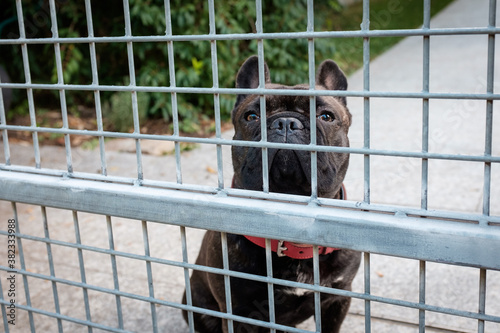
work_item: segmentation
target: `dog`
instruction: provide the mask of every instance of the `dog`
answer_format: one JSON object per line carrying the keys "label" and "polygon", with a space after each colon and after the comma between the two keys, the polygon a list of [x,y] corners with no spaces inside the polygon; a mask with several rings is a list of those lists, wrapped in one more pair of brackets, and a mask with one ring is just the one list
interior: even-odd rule
{"label": "dog", "polygon": [[[266,95],[266,115],[267,137],[269,142],[310,144],[310,98],[305,96]],[[269,148],[268,153],[269,191],[300,195],[311,195],[311,155],[309,151]],[[348,132],[352,119],[344,97],[318,96],[316,100],[316,111],[317,145],[349,147]],[[313,258],[297,253],[304,252],[312,253],[312,245],[296,244],[273,240],[271,245],[273,277],[306,283],[313,283]],[[319,247],[320,256],[320,285],[349,290],[359,267],[361,257],[359,252],[350,250]],[[268,287],[265,283],[230,277],[232,313],[244,317],[269,321]],[[275,316],[276,323],[293,327],[314,315],[314,292],[274,284]],[[227,234],[229,265],[230,270],[266,276],[265,239],[233,234]],[[320,197],[342,199],[345,194],[342,183],[348,167],[349,157],[347,153],[319,152],[317,156],[317,192]],[[232,146],[232,156],[234,175],[232,188],[262,191],[262,148]],[[232,113],[232,120],[235,130],[234,140],[261,141],[260,99],[258,95],[238,95]],[[223,312],[227,311],[223,276],[195,270],[191,277],[192,304],[198,307]],[[322,332],[329,333],[338,332],[350,306],[350,297],[321,293],[321,312]],[[347,79],[334,61],[326,60],[318,67],[315,90],[347,90]],[[218,232],[206,231],[196,263],[205,266],[222,268],[221,236]],[[252,89],[259,87],[258,58],[254,56],[245,60],[236,77],[236,87]],[[205,333],[229,332],[227,321],[220,318],[194,313],[194,324],[196,332]],[[267,89],[287,89],[308,90],[308,85],[285,86],[271,83],[268,65],[264,63],[265,85]],[[269,328],[233,321],[234,332],[269,332]],[[186,305],[186,293],[182,301]],[[187,322],[187,312],[183,315]]]}

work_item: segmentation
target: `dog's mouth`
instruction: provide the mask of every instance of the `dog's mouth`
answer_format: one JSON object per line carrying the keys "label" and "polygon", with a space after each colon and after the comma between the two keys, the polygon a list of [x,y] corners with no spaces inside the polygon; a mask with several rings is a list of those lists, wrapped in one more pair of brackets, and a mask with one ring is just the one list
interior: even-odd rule
{"label": "dog's mouth", "polygon": [[270,191],[275,192],[295,194],[305,194],[310,193],[311,175],[311,162],[310,153],[306,151],[302,151],[283,149],[269,149],[268,161],[269,165],[269,181]]}
{"label": "dog's mouth", "polygon": [[[268,157],[269,171],[269,185],[271,191],[298,194],[310,194],[311,185],[311,161],[310,152],[301,150],[281,149],[269,149]],[[309,126],[308,119],[293,112],[281,112],[267,119],[269,125],[268,134],[268,141],[273,142],[297,144],[309,144]]]}

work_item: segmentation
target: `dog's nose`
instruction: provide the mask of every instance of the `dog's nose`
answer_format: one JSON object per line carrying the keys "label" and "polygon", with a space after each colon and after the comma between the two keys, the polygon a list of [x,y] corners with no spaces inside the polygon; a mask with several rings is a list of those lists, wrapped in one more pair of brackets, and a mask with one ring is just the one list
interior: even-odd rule
{"label": "dog's nose", "polygon": [[296,118],[288,117],[283,117],[281,118],[275,119],[271,124],[270,129],[274,130],[279,134],[284,135],[288,133],[292,133],[294,131],[300,130],[304,129],[304,125],[301,122],[301,121]]}

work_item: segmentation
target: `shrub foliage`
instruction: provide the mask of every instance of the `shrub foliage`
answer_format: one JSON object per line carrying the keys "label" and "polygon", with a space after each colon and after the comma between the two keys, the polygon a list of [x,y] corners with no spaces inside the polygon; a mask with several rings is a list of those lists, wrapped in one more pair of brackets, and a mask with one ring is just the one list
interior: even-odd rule
{"label": "shrub foliage", "polygon": [[[263,40],[265,57],[271,69],[272,79],[277,82],[294,84],[307,81],[308,65],[308,41],[304,39],[286,40]],[[211,57],[211,46],[209,41],[190,41],[186,42],[173,42],[176,83],[180,87],[213,87]],[[167,43],[135,42],[133,46],[136,84],[146,86],[170,86]],[[305,0],[263,0],[263,22],[264,32],[286,32],[307,31],[307,8]],[[256,9],[254,0],[228,0],[215,2],[215,25],[217,34],[256,32]],[[96,43],[99,85],[129,85],[130,77],[126,43]],[[208,1],[192,1],[170,0],[171,26],[174,35],[209,34]],[[166,31],[164,0],[129,0],[131,29],[134,36],[164,35]],[[242,62],[249,56],[257,53],[257,40],[241,40],[237,41],[217,41],[218,77],[220,87],[233,87],[235,74]],[[88,43],[64,43],[60,45],[65,84],[92,84],[91,60]],[[95,36],[123,36],[125,32],[124,8],[121,0],[92,1],[92,24]],[[87,37],[89,33],[84,1],[56,0],[59,37]],[[195,131],[200,120],[214,114],[213,96],[208,94],[179,94],[177,98],[181,130],[186,132]],[[53,44],[29,44],[28,48],[30,71],[32,83],[57,83],[57,77]],[[52,37],[49,0],[26,0],[22,2],[27,38],[45,38]],[[125,130],[132,125],[130,94],[121,92],[103,92],[101,96],[104,112],[118,130]],[[172,119],[172,107],[170,93],[138,93],[140,117]],[[20,46],[1,45],[0,50],[0,62],[5,64],[13,82],[26,82]],[[19,31],[15,1],[2,1],[0,13],[0,38],[19,38]],[[70,112],[77,112],[77,105],[94,106],[93,94],[86,92],[67,92],[67,98]],[[340,9],[337,0],[330,0],[315,10],[315,28],[321,27],[328,16]],[[36,105],[46,108],[58,108],[58,91],[35,91]],[[315,46],[317,62],[334,55],[334,42],[330,39],[316,39]],[[228,118],[235,96],[221,96],[221,114],[224,119]],[[26,103],[21,91],[17,91],[17,103]],[[27,108],[18,106],[10,112],[25,112]]]}

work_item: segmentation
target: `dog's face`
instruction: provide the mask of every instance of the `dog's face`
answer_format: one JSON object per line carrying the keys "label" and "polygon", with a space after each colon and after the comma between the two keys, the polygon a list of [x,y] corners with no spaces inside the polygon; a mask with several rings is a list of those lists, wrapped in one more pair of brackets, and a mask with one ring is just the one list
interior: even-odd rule
{"label": "dog's face", "polygon": [[[266,113],[267,141],[281,143],[310,144],[310,113],[314,112],[316,116],[317,145],[348,147],[349,143],[347,135],[351,120],[351,115],[347,107],[345,97],[316,96],[316,110],[310,110],[310,98],[306,96],[294,96],[266,95]],[[269,189],[273,192],[307,195],[311,195],[311,154],[308,150],[268,149]],[[262,190],[262,149],[242,146],[232,146],[232,155],[234,174],[233,187],[253,190]],[[260,97],[256,95],[238,95],[232,114],[232,119],[235,129],[234,140],[261,141]],[[317,156],[318,196],[333,198],[339,191],[347,169],[349,157],[344,153],[327,153],[319,152]],[[347,79],[334,61],[326,60],[319,66],[316,78],[316,90],[347,90]],[[259,80],[258,69],[258,60],[256,56],[248,58],[237,73],[236,88],[257,88]],[[271,83],[267,64],[265,67],[266,89],[287,89],[308,90],[308,85],[285,86]]]}

